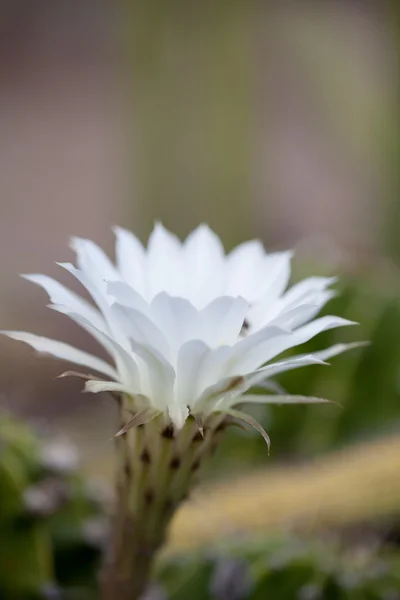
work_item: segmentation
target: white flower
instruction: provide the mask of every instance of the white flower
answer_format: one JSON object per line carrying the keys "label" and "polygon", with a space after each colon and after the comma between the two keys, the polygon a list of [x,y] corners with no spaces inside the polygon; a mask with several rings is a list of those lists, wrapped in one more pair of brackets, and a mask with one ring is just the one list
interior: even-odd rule
{"label": "white flower", "polygon": [[303,366],[319,363],[355,345],[340,344],[312,355],[300,355],[276,362],[270,361],[287,350],[304,343],[323,331],[353,323],[337,316],[314,317],[334,294],[330,288],[333,278],[311,277],[287,289],[290,275],[291,252],[267,254],[259,241],[245,242],[226,255],[219,238],[206,226],[200,226],[183,242],[158,224],[152,233],[146,249],[128,230],[116,228],[116,266],[93,241],[74,238],[71,244],[77,255],[77,268],[68,263],[59,263],[84,286],[94,300],[94,305],[49,277],[37,274],[24,276],[45,289],[51,300],[51,308],[66,315],[85,329],[105,348],[113,364],[61,342],[22,332],[4,331],[8,336],[27,343],[37,350],[99,372],[106,380],[88,375],[85,390],[93,392],[109,391],[123,393],[135,398],[141,409],[140,421],[162,413],[179,429],[191,413],[200,423],[214,412],[238,416],[235,405],[246,402],[293,403],[320,399],[283,395],[243,395],[252,388],[280,373]]}

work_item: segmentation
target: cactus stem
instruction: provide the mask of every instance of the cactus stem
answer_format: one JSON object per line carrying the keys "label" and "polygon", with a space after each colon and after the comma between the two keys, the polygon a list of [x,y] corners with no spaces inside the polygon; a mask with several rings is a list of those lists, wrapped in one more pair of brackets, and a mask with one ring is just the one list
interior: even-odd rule
{"label": "cactus stem", "polygon": [[115,439],[119,467],[117,479],[117,502],[113,538],[101,577],[102,593],[102,600],[134,600],[140,597],[147,585],[153,561],[156,553],[165,540],[167,528],[175,511],[187,496],[196,479],[197,471],[209,455],[219,436],[217,430],[224,417],[219,415],[209,416],[201,434],[195,419],[189,419],[181,430],[176,431],[172,425],[166,423],[162,414],[152,420],[137,427],[128,429],[123,425],[124,433]]}

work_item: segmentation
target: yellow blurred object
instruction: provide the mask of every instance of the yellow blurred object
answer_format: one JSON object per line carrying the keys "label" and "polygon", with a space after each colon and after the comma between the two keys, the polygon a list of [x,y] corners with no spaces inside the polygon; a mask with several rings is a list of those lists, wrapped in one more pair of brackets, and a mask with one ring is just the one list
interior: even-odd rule
{"label": "yellow blurred object", "polygon": [[172,525],[170,536],[170,549],[178,551],[211,543],[226,535],[236,535],[292,528],[309,531],[316,528],[362,522],[400,513],[400,436],[351,447],[309,464],[269,469],[228,482],[214,489],[202,489],[195,498],[179,511]]}

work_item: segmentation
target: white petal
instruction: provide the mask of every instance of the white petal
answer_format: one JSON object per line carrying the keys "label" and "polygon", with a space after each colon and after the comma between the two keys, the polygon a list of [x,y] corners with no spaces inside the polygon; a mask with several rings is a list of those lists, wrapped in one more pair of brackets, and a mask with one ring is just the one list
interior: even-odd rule
{"label": "white petal", "polygon": [[[67,316],[77,323],[81,327],[91,335],[115,360],[115,354],[113,345],[110,343],[108,343],[108,337],[106,331],[100,329],[96,327],[95,323],[85,318],[80,312],[79,315],[82,320],[79,321],[73,316],[79,314],[74,312],[66,306],[62,305],[51,304],[47,306],[55,311]],[[87,323],[90,323],[91,327],[88,327]],[[101,331],[101,335],[97,332]],[[105,334],[105,338],[103,334]]]}
{"label": "white petal", "polygon": [[286,360],[271,364],[261,368],[252,373],[248,373],[244,375],[245,381],[243,388],[245,391],[251,387],[255,386],[260,382],[266,379],[287,371],[310,365],[326,365],[326,363],[321,359],[312,354],[301,356],[295,356]]}
{"label": "white petal", "polygon": [[202,308],[211,301],[222,294],[225,287],[224,250],[221,242],[217,235],[212,232],[206,225],[201,225],[188,236],[183,245],[183,259],[184,275],[187,291],[185,295],[197,308]]}
{"label": "white petal", "polygon": [[93,241],[76,237],[71,238],[71,246],[77,255],[77,265],[89,279],[108,280],[118,280],[119,278],[118,272],[103,250],[96,244]]}
{"label": "white petal", "polygon": [[123,282],[110,282],[107,286],[107,291],[118,303],[118,304],[132,308],[141,312],[147,316],[149,316],[150,307],[149,303],[144,300],[142,296],[138,293],[129,285]]}
{"label": "white petal", "polygon": [[318,292],[326,290],[328,287],[337,281],[336,277],[311,277],[301,281],[293,286],[286,292],[285,296],[285,300],[288,305],[293,302],[297,302],[307,294],[311,292]]}
{"label": "white petal", "polygon": [[297,307],[291,310],[282,313],[276,318],[269,322],[269,326],[274,325],[285,328],[291,331],[299,326],[312,319],[320,310],[319,306],[313,305],[304,304]]}
{"label": "white petal", "polygon": [[229,371],[232,355],[232,348],[227,346],[222,346],[216,349],[211,350],[205,354],[199,366],[197,379],[195,387],[195,402],[201,402],[206,390],[214,385],[218,386],[220,381],[223,380],[229,376]]}
{"label": "white petal", "polygon": [[242,372],[248,372],[254,370],[269,360],[266,356],[266,348],[272,347],[293,335],[290,331],[273,325],[270,325],[253,334],[249,335],[237,343],[233,348],[231,367],[231,374]]}
{"label": "white petal", "polygon": [[87,276],[84,272],[78,269],[70,263],[56,263],[61,267],[67,271],[77,279],[81,284],[89,293],[104,315],[107,321],[107,314],[110,302],[109,302],[105,293],[106,289],[106,283],[104,280],[102,290],[97,285],[93,283],[92,279]]}
{"label": "white petal", "polygon": [[[230,378],[219,382],[217,386],[213,386],[210,390],[206,390],[204,395],[209,397],[212,393],[215,405],[215,410],[223,410],[243,401],[242,394],[262,381],[268,378],[289,370],[293,370],[301,367],[316,364],[327,364],[311,355],[307,355],[299,357],[294,357],[287,360],[272,364],[252,372],[243,374],[237,373],[236,377]],[[229,382],[237,378],[238,384],[230,387]],[[224,392],[228,387],[228,393]]]}
{"label": "white petal", "polygon": [[13,339],[27,343],[37,351],[50,354],[57,358],[78,364],[97,371],[106,375],[112,378],[118,378],[117,374],[114,368],[103,360],[83,351],[61,342],[25,332],[13,331],[1,331],[0,333],[4,334]]}
{"label": "white petal", "polygon": [[233,250],[229,254],[226,259],[227,273],[227,280],[225,292],[228,296],[242,296],[251,302],[259,299],[263,292],[262,283],[260,275],[261,268],[265,254],[264,248],[260,241],[253,240],[239,245]]}
{"label": "white petal", "polygon": [[45,275],[39,274],[29,274],[27,275],[23,275],[24,278],[42,287],[48,294],[52,303],[66,306],[72,311],[80,314],[85,318],[92,322],[97,328],[104,330],[105,326],[104,320],[99,311],[83,298],[67,288],[54,279]]}
{"label": "white petal", "polygon": [[131,339],[141,344],[145,344],[154,348],[168,360],[170,357],[170,349],[165,337],[158,327],[140,311],[114,303],[110,309],[115,318],[121,325],[126,334],[127,338]]}
{"label": "white petal", "polygon": [[202,328],[201,338],[208,344],[213,347],[221,345],[231,345],[236,342],[241,331],[248,309],[248,302],[241,297],[235,298],[223,296],[213,301],[204,309],[200,313]]}
{"label": "white petal", "polygon": [[264,290],[264,294],[268,296],[272,300],[281,296],[288,284],[291,272],[291,260],[293,255],[293,251],[286,251],[284,252],[279,252],[266,255],[260,276],[262,280]]}
{"label": "white petal", "polygon": [[191,340],[183,345],[179,351],[177,363],[177,372],[175,394],[177,403],[183,406],[187,405],[191,406],[196,397],[196,391],[198,383],[199,372],[203,359],[210,350],[204,342],[197,340]]}
{"label": "white petal", "polygon": [[97,329],[90,323],[84,319],[79,315],[72,313],[68,313],[68,316],[96,336],[96,339],[100,339],[105,348],[109,348],[113,354],[119,375],[118,379],[130,386],[134,389],[138,389],[141,385],[138,367],[132,355],[114,339]]}
{"label": "white petal", "polygon": [[145,344],[140,344],[132,340],[131,343],[132,350],[143,362],[147,368],[147,379],[146,384],[149,394],[145,389],[144,391],[151,399],[155,407],[164,410],[166,406],[173,402],[173,390],[175,378],[175,372],[172,366],[153,348]]}
{"label": "white petal", "polygon": [[[60,266],[65,269],[70,273],[86,288],[100,309],[107,325],[107,330],[102,332],[114,338],[120,345],[125,346],[125,339],[123,333],[120,329],[119,325],[115,320],[110,310],[111,300],[107,293],[107,281],[95,282],[84,273],[69,263],[56,263]],[[92,325],[97,329],[95,325],[91,322]]]}
{"label": "white petal", "polygon": [[365,341],[359,341],[361,342],[343,343],[339,343],[332,346],[324,350],[313,353],[313,356],[323,361],[325,361],[342,353],[357,348],[369,346],[371,342]]}
{"label": "white petal", "polygon": [[188,300],[178,297],[172,297],[165,293],[159,293],[153,300],[151,304],[151,318],[162,332],[167,340],[173,356],[176,357],[180,347],[187,341],[191,339],[201,339],[202,335],[202,329],[198,311],[193,306]]}
{"label": "white petal", "polygon": [[147,250],[147,266],[146,264],[148,283],[148,299],[152,298],[157,294],[163,291],[176,295],[180,295],[181,287],[182,270],[180,265],[181,253],[181,244],[178,238],[165,229],[162,225],[158,223],[151,234],[149,240]]}
{"label": "white petal", "polygon": [[[336,279],[330,278],[315,277],[303,281],[289,289],[284,295],[271,302],[271,298],[269,294],[258,303],[251,307],[249,313],[249,320],[252,330],[256,330],[266,326],[281,315],[302,305],[315,305],[314,317],[327,301],[335,295],[335,291],[326,291],[326,288]],[[304,323],[299,320],[298,326]]]}
{"label": "white petal", "polygon": [[[286,350],[304,343],[308,341],[323,331],[342,326],[355,325],[356,323],[339,317],[331,316],[324,316],[305,325],[293,332],[278,332],[274,335],[267,335],[265,341],[263,339],[263,332],[269,333],[269,330],[273,327],[268,327],[240,342],[236,346],[238,354],[236,368],[240,367],[241,371],[246,370],[254,370],[260,366]],[[248,349],[245,343],[252,346]],[[243,350],[248,351],[244,354]]]}
{"label": "white petal", "polygon": [[168,406],[168,412],[172,422],[178,430],[183,427],[189,414],[189,409],[185,406],[181,406],[177,404],[173,404]]}
{"label": "white petal", "polygon": [[142,244],[134,234],[127,230],[119,227],[115,227],[114,232],[116,236],[116,258],[117,266],[123,280],[132,287],[145,298],[146,292],[145,261],[145,252]]}

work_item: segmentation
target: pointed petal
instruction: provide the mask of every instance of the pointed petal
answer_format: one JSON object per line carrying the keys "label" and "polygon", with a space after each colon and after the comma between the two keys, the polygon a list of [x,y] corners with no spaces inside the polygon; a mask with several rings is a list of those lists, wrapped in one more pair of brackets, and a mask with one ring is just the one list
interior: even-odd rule
{"label": "pointed petal", "polygon": [[311,277],[306,279],[305,279],[294,285],[287,291],[284,297],[285,301],[288,305],[294,302],[299,302],[303,297],[308,295],[311,292],[320,292],[324,291],[330,286],[337,281],[337,277]]}
{"label": "pointed petal", "polygon": [[236,419],[249,425],[258,431],[262,436],[266,443],[268,447],[268,455],[270,452],[270,446],[271,444],[269,436],[259,422],[250,415],[241,411],[232,409],[228,409],[227,411],[223,411]]}
{"label": "pointed petal", "polygon": [[246,395],[236,398],[235,404],[275,404],[279,405],[290,404],[337,404],[336,402],[323,398],[309,396],[293,395]]}
{"label": "pointed petal", "polygon": [[64,269],[74,276],[89,293],[103,314],[107,324],[109,327],[109,302],[106,293],[106,282],[102,280],[102,286],[98,286],[83,272],[75,267],[70,263],[57,263],[60,267]]}
{"label": "pointed petal", "polygon": [[256,385],[266,379],[287,371],[311,365],[327,365],[325,362],[311,354],[307,355],[295,356],[283,361],[270,364],[244,376],[245,382],[243,389],[248,389]]}
{"label": "pointed petal", "polygon": [[29,274],[27,275],[22,275],[23,278],[36,284],[43,288],[49,296],[52,303],[58,305],[64,305],[72,311],[82,315],[85,318],[92,322],[97,327],[103,330],[106,326],[103,318],[99,311],[86,300],[64,286],[54,279],[45,275],[39,274]]}
{"label": "pointed petal", "polygon": [[370,345],[370,341],[360,341],[358,342],[346,343],[342,343],[336,344],[327,349],[318,352],[314,352],[313,356],[323,361],[325,361],[340,354],[357,348],[366,347]]}
{"label": "pointed petal", "polygon": [[267,379],[267,380],[260,382],[259,381],[255,387],[254,385],[254,387],[274,393],[274,394],[287,395],[288,393],[283,386],[282,386],[276,381]]}
{"label": "pointed petal", "polygon": [[201,225],[188,236],[183,245],[183,260],[184,276],[187,292],[185,295],[197,308],[201,308],[217,297],[223,294],[224,286],[224,250],[220,239],[207,225]]}
{"label": "pointed petal", "polygon": [[[318,306],[321,308],[330,299],[335,295],[335,292],[330,290],[326,291],[326,288],[335,281],[335,278],[314,277],[303,281],[289,289],[285,294],[271,302],[271,296],[267,293],[264,299],[252,306],[249,312],[249,319],[252,326],[255,330],[262,328],[271,323],[272,320],[289,311],[304,304],[315,305],[315,316],[319,311]],[[300,321],[296,326],[301,325]]]}
{"label": "pointed petal", "polygon": [[85,385],[84,391],[93,393],[108,392],[110,391],[124,393],[131,395],[138,393],[138,390],[134,390],[131,386],[121,383],[108,381],[88,380]]}
{"label": "pointed petal", "polygon": [[150,408],[148,408],[137,412],[115,435],[115,438],[125,434],[131,429],[145,424],[149,422],[159,415],[161,412]]}
{"label": "pointed petal", "polygon": [[[240,402],[239,398],[249,389],[256,386],[267,378],[286,371],[314,364],[327,364],[311,355],[306,355],[298,357],[293,357],[284,361],[272,364],[252,372],[221,380],[217,384],[206,389],[201,400],[204,406],[208,406],[208,409],[222,410]],[[236,385],[231,385],[233,380]]]}
{"label": "pointed petal", "polygon": [[178,238],[167,230],[158,222],[149,238],[147,250],[147,272],[149,297],[151,298],[163,291],[166,291],[173,295],[181,295],[182,270],[180,267],[181,253],[181,243]]}
{"label": "pointed petal", "polygon": [[60,379],[68,377],[75,377],[81,379],[85,381],[93,380],[94,381],[104,381],[103,379],[97,378],[93,375],[70,370],[71,371],[66,371],[57,376],[56,379]]}
{"label": "pointed petal", "polygon": [[96,278],[99,280],[118,280],[119,278],[117,270],[103,250],[91,240],[75,237],[71,238],[71,248],[77,253],[77,264],[80,270],[90,279]]}
{"label": "pointed petal", "polygon": [[240,372],[254,370],[290,348],[303,344],[322,332],[334,328],[344,326],[354,325],[357,323],[335,316],[324,316],[309,323],[292,332],[276,331],[275,335],[271,335],[270,330],[274,326],[269,326],[252,335],[247,337],[236,345],[236,370]]}
{"label": "pointed petal", "polygon": [[54,357],[84,366],[104,374],[111,378],[118,378],[117,374],[114,368],[103,360],[83,351],[61,342],[25,332],[13,331],[1,331],[0,333],[4,334],[13,339],[24,342],[33,347],[36,351],[50,354]]}
{"label": "pointed petal", "polygon": [[[107,330],[101,330],[92,322],[86,319],[83,320],[88,322],[93,326],[94,330],[98,329],[107,336],[111,336],[119,344],[123,347],[126,340],[118,324],[111,313],[110,308],[111,300],[107,293],[107,282],[103,280],[97,282],[90,278],[84,273],[69,263],[56,263],[60,266],[65,269],[75,277],[87,290],[100,309],[104,317],[105,322],[107,326]],[[70,312],[64,311],[68,314]]]}
{"label": "pointed petal", "polygon": [[289,282],[291,271],[291,260],[293,256],[293,251],[285,251],[268,254],[264,257],[264,264],[260,276],[262,277],[263,287],[265,297],[269,297],[271,300],[275,300],[281,296],[286,288]]}
{"label": "pointed petal", "polygon": [[128,230],[119,227],[115,227],[114,232],[116,236],[116,260],[117,266],[123,280],[144,297],[146,296],[145,253],[143,246],[136,236]]}
{"label": "pointed petal", "polygon": [[229,253],[226,259],[227,267],[227,280],[225,292],[228,296],[244,296],[250,303],[260,299],[263,293],[262,280],[260,273],[265,255],[265,251],[260,241],[256,240],[252,240],[241,244]]}

